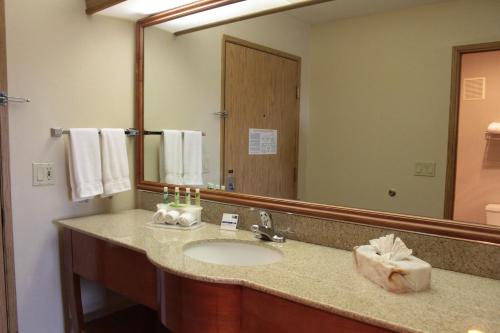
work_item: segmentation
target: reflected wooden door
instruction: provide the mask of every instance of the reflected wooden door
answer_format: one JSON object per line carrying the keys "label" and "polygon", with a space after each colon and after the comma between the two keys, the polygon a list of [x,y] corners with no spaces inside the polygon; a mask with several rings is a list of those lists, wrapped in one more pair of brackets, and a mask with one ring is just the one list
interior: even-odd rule
{"label": "reflected wooden door", "polygon": [[[300,58],[280,51],[274,50],[230,37],[224,37],[224,109],[228,114],[224,121],[223,172],[225,180],[230,169],[234,171],[236,192],[292,199],[296,199],[297,193],[298,134],[299,124]],[[269,139],[266,144],[259,145],[254,134],[252,155],[249,151],[250,130],[259,135],[256,129],[275,130],[262,136],[262,140]],[[276,133],[276,148],[273,152],[273,133]],[[259,147],[266,148],[260,151]]]}

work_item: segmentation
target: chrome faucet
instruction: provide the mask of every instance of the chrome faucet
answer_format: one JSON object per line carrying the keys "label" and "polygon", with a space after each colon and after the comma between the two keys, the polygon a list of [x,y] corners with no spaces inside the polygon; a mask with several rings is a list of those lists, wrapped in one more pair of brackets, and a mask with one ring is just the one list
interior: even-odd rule
{"label": "chrome faucet", "polygon": [[255,235],[256,237],[265,241],[271,241],[280,243],[285,242],[285,237],[278,235],[274,230],[272,223],[272,215],[264,210],[259,212],[261,223],[258,225],[252,225],[251,230]]}

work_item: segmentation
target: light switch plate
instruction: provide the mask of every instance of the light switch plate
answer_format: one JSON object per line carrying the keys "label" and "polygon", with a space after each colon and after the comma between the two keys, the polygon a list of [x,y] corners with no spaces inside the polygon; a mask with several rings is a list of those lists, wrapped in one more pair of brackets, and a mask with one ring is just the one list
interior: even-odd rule
{"label": "light switch plate", "polygon": [[417,176],[435,177],[436,167],[436,163],[434,162],[416,162],[415,165],[415,171],[414,175]]}
{"label": "light switch plate", "polygon": [[53,163],[32,163],[32,170],[33,170],[32,174],[33,186],[51,185],[55,185],[55,178],[54,167]]}

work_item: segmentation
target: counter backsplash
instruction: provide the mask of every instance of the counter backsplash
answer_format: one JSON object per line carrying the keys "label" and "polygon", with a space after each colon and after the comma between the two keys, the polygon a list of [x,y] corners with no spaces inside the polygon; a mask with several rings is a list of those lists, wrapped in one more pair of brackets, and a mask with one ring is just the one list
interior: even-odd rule
{"label": "counter backsplash", "polygon": [[[500,280],[500,246],[460,240],[411,232],[407,232],[340,221],[289,214],[278,212],[272,212],[275,229],[289,239],[351,251],[354,246],[367,244],[369,240],[388,234],[393,233],[404,241],[408,247],[414,250],[414,255],[430,263],[433,267]],[[250,225],[259,223],[258,209],[202,200],[203,211],[202,216],[203,221],[219,225],[223,213],[234,213],[240,215],[238,229],[250,230]],[[138,191],[138,208],[149,210],[156,210],[156,204],[161,202],[161,193]]]}

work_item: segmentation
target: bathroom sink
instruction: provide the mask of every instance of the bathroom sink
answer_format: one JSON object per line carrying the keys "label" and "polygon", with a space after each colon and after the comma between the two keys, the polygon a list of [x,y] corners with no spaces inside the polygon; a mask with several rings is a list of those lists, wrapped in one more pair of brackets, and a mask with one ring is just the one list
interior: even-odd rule
{"label": "bathroom sink", "polygon": [[214,264],[234,266],[250,266],[271,264],[282,260],[283,256],[282,252],[271,247],[259,244],[255,244],[255,242],[250,242],[227,240],[209,240],[190,243],[185,246],[183,250],[184,254],[194,259],[204,262]]}

